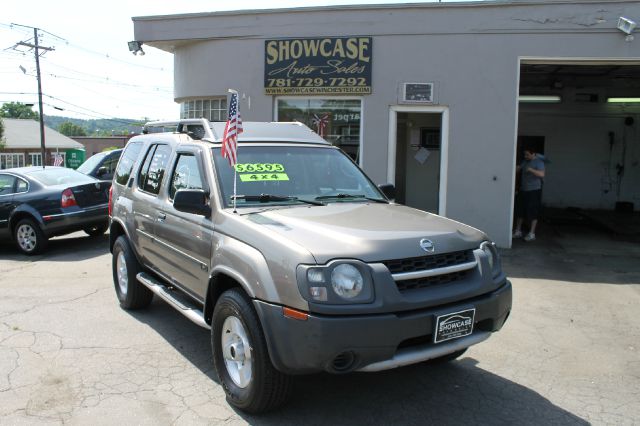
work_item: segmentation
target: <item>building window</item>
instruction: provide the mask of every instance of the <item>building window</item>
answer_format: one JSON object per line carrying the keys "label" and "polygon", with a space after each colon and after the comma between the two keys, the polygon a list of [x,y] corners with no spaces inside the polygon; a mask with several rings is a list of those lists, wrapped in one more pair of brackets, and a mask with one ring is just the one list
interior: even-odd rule
{"label": "building window", "polygon": [[181,109],[180,118],[182,119],[199,118],[205,118],[211,121],[226,121],[227,117],[227,102],[226,98],[219,98],[215,99],[206,99],[192,100],[181,103]]}
{"label": "building window", "polygon": [[35,166],[42,166],[42,157],[41,153],[33,153],[33,152],[28,154],[29,156],[29,161],[28,165]]}
{"label": "building window", "polygon": [[354,161],[359,162],[360,157],[361,100],[345,99],[324,99],[320,98],[300,99],[287,98],[277,100],[277,120],[285,122],[297,121],[305,124],[326,140],[345,151]]}
{"label": "building window", "polygon": [[25,167],[25,158],[24,154],[20,153],[0,153],[0,169],[4,169],[20,167]]}

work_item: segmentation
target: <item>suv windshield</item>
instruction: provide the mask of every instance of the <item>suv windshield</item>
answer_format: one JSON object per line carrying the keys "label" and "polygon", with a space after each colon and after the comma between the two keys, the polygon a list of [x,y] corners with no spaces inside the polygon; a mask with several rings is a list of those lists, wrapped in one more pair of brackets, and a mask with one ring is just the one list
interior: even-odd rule
{"label": "suv windshield", "polygon": [[[237,181],[237,207],[241,206],[300,204],[316,201],[321,201],[313,204],[340,202],[367,202],[371,200],[386,202],[384,197],[377,188],[349,158],[337,149],[329,148],[294,146],[250,146],[244,145],[238,148]],[[226,159],[221,157],[220,148],[213,148],[213,155],[225,206],[232,206],[234,174]]]}

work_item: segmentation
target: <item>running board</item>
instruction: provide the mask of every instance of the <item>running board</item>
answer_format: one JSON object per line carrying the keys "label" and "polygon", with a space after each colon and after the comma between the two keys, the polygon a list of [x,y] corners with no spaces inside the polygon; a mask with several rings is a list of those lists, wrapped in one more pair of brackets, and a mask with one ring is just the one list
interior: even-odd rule
{"label": "running board", "polygon": [[421,347],[401,349],[391,359],[370,364],[356,371],[365,372],[374,372],[392,369],[425,361],[443,356],[466,348],[481,342],[489,338],[491,334],[490,332],[477,332],[468,336],[456,339],[449,342],[420,348]]}
{"label": "running board", "polygon": [[161,298],[194,323],[206,329],[210,329],[210,326],[205,322],[203,312],[199,309],[193,306],[189,306],[187,302],[178,300],[172,293],[175,293],[158,280],[146,273],[141,272],[136,275],[137,280],[154,293]]}

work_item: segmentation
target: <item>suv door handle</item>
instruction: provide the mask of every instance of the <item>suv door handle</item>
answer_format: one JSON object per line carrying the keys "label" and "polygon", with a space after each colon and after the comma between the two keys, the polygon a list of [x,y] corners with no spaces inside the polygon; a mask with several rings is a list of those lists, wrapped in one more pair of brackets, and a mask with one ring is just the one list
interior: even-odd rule
{"label": "suv door handle", "polygon": [[157,216],[157,221],[162,222],[166,219],[166,214],[162,213],[159,213]]}

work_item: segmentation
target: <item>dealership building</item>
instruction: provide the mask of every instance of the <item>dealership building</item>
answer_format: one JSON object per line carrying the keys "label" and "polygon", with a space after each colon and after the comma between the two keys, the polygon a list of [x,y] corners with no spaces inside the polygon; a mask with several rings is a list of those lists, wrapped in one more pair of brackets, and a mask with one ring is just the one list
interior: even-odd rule
{"label": "dealership building", "polygon": [[486,231],[500,246],[510,247],[513,222],[516,167],[524,145],[544,154],[547,162],[542,201],[547,208],[615,211],[617,205],[640,207],[640,32],[636,32],[635,23],[640,23],[640,1],[517,1],[344,6],[133,17],[136,41],[174,54],[175,101],[181,105],[181,117],[226,120],[228,88],[240,92],[240,109],[244,121],[301,121],[352,156],[377,184],[395,183],[398,202],[467,223]]}

